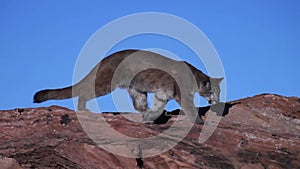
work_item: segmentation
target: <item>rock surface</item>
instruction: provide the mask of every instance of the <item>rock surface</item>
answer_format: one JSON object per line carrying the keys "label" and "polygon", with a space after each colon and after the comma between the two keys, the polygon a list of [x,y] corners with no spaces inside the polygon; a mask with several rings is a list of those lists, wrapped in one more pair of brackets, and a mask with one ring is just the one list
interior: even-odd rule
{"label": "rock surface", "polygon": [[[145,124],[138,122],[141,118],[139,114],[129,113],[112,113],[96,114],[86,111],[77,113],[66,108],[55,106],[32,109],[24,109],[4,110],[0,111],[0,168],[7,169],[34,168],[60,168],[85,169],[108,168],[117,169],[150,168],[160,169],[173,168],[240,168],[244,169],[257,168],[300,168],[300,99],[296,97],[286,97],[269,94],[264,94],[226,103],[224,113],[218,113],[224,116],[212,116],[221,120],[211,137],[203,143],[199,143],[199,136],[204,125],[194,124],[183,118],[176,110],[160,117],[155,124]],[[116,132],[132,138],[146,139],[172,129],[171,127],[177,122],[184,127],[194,125],[183,140],[178,137],[176,132],[162,135],[163,140],[178,141],[179,143],[169,150],[154,156],[148,156],[146,152],[158,152],[169,146],[163,143],[139,142],[135,144],[122,144],[122,140],[110,138],[114,133],[109,131],[113,128]],[[199,109],[199,113],[205,116],[207,126],[214,126],[215,122],[209,120],[208,116],[216,111],[219,107],[204,107]],[[111,146],[115,148],[119,155],[108,152],[105,148]],[[135,158],[119,156],[123,153],[135,156]],[[91,138],[97,139],[95,143]],[[91,136],[90,132],[96,134]],[[92,137],[89,137],[86,132]]]}

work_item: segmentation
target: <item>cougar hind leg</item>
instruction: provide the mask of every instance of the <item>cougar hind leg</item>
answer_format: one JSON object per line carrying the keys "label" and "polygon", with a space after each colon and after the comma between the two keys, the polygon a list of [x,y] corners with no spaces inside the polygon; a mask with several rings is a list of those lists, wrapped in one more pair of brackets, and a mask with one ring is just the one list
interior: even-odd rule
{"label": "cougar hind leg", "polygon": [[109,84],[99,83],[92,87],[89,87],[93,85],[88,83],[86,84],[80,88],[78,87],[76,91],[77,91],[78,95],[78,110],[88,110],[86,106],[86,103],[91,100],[107,94],[114,90],[114,87],[112,90],[111,87]]}

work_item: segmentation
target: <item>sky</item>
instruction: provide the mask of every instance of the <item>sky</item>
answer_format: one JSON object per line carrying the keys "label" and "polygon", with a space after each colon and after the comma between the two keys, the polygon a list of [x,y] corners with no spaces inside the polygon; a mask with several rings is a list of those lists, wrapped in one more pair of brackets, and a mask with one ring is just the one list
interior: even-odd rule
{"label": "sky", "polygon": [[[148,1],[135,0],[121,1],[88,1],[66,0],[60,1],[46,0],[42,1],[32,0],[23,1],[11,0],[0,0],[0,80],[0,109],[5,110],[19,108],[26,108],[57,105],[74,109],[73,100],[48,101],[40,104],[33,104],[33,94],[39,90],[53,88],[61,88],[71,85],[73,81],[74,69],[79,55],[89,38],[98,30],[109,23],[121,17],[142,12],[156,12],[165,13],[177,16],[186,20],[194,25],[204,33],[213,45],[217,52],[224,68],[226,87],[226,101],[234,100],[263,93],[272,93],[287,96],[295,96],[300,97],[300,79],[298,74],[300,65],[300,1],[294,0],[285,1],[281,0],[228,0],[224,1],[210,0],[184,1],[160,1],[156,0]],[[171,38],[156,35],[146,34],[127,39],[113,46],[109,53],[125,49],[160,49],[168,51],[189,62],[202,71],[207,72],[203,64],[187,46]],[[114,99],[111,94],[97,99],[98,104],[101,105],[101,111],[115,111],[114,102],[127,102],[122,99]],[[167,109],[174,109],[179,107],[174,103],[169,103]],[[205,105],[204,101],[200,99],[199,105]],[[125,108],[118,111],[131,111]],[[178,34],[183,33],[188,30],[183,30]],[[126,93],[126,91],[120,90],[116,91]],[[105,57],[99,55],[99,59]]]}

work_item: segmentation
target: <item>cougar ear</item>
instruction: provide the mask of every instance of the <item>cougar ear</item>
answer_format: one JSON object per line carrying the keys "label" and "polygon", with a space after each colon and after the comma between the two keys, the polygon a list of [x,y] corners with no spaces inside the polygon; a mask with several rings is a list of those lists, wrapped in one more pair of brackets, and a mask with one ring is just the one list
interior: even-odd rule
{"label": "cougar ear", "polygon": [[219,78],[215,78],[219,81],[220,84],[221,82],[224,78],[225,77],[223,77]]}
{"label": "cougar ear", "polygon": [[225,78],[223,77],[219,78],[211,78],[211,80],[218,84],[220,84],[223,79]]}

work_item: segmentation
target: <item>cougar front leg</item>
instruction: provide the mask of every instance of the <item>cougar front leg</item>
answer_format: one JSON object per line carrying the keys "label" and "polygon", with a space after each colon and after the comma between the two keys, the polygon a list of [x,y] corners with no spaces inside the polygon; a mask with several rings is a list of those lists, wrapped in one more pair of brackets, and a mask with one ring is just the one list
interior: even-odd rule
{"label": "cougar front leg", "polygon": [[[191,121],[194,121],[199,124],[204,124],[204,122],[202,118],[198,113],[198,112],[195,107],[193,101],[193,97],[194,99],[193,95],[189,95],[185,97],[186,101],[185,99],[185,104],[183,105],[181,98],[182,97],[175,97],[176,102],[179,104],[187,117],[190,118]],[[195,113],[197,114],[194,114]]]}
{"label": "cougar front leg", "polygon": [[156,92],[152,105],[152,109],[145,114],[143,118],[143,121],[148,122],[152,122],[158,118],[163,112],[166,105],[169,99],[164,93],[158,92],[157,94]]}
{"label": "cougar front leg", "polygon": [[138,111],[143,115],[148,111],[149,111],[148,105],[147,102],[147,93],[145,92],[141,92],[133,88],[129,88],[128,91],[131,97],[133,102],[134,108]]}

